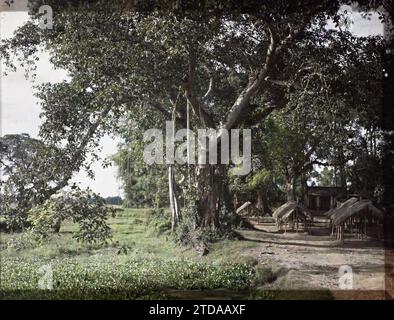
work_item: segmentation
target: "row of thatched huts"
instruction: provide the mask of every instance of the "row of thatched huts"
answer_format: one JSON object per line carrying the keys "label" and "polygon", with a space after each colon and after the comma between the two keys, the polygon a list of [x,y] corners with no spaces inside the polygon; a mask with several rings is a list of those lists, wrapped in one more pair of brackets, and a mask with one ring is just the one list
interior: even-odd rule
{"label": "row of thatched huts", "polygon": [[[343,241],[345,232],[355,234],[358,239],[367,239],[367,234],[368,226],[376,226],[377,233],[377,237],[381,238],[383,231],[383,211],[374,206],[370,200],[363,200],[353,197],[340,204],[335,208],[331,209],[324,214],[330,220],[332,227],[331,235],[336,237],[336,239]],[[286,233],[288,225],[292,229],[298,231],[300,222],[303,226],[303,228],[309,231],[313,221],[313,211],[300,204],[295,201],[288,201],[272,213],[279,231],[284,227]]]}
{"label": "row of thatched huts", "polygon": [[[382,238],[383,232],[383,220],[384,214],[382,210],[373,205],[372,201],[358,197],[352,197],[343,202],[337,202],[336,208],[332,208],[322,214],[321,210],[322,206],[318,206],[316,211],[311,209],[307,206],[311,201],[307,202],[306,205],[301,204],[296,201],[289,201],[284,204],[275,210],[272,217],[275,221],[278,230],[284,229],[285,233],[289,228],[297,231],[301,228],[309,232],[314,221],[314,216],[324,216],[330,220],[331,228],[331,236],[335,236],[339,240],[343,241],[346,233],[354,235],[359,239],[367,239],[367,233],[373,230],[374,234],[378,239]],[[261,213],[252,202],[246,202],[236,210],[237,214],[248,216],[252,213],[257,214],[258,220],[258,224]],[[330,207],[336,204],[331,201]],[[334,200],[334,196],[331,196],[330,200]],[[320,198],[323,197],[320,193]]]}

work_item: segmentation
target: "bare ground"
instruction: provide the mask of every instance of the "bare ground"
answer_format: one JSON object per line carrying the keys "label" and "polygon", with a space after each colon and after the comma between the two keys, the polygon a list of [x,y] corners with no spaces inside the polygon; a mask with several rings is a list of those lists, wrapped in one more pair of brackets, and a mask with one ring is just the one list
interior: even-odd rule
{"label": "bare ground", "polygon": [[263,223],[259,224],[254,220],[250,220],[256,230],[244,230],[240,232],[246,240],[257,242],[260,245],[245,250],[242,254],[255,257],[261,265],[273,266],[287,270],[284,276],[280,277],[273,283],[265,287],[276,289],[320,289],[339,290],[339,267],[344,266],[350,266],[353,271],[353,290],[385,290],[385,253],[383,242],[371,239],[365,240],[359,240],[349,235],[343,244],[330,237],[330,229],[325,222],[317,222],[309,234],[303,231],[297,232],[288,232],[278,231],[274,223]]}

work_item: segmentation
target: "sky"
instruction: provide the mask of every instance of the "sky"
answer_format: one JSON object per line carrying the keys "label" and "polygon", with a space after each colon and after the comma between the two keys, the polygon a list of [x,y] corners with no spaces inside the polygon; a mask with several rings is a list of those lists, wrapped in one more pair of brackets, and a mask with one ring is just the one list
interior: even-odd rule
{"label": "sky", "polygon": [[[8,134],[27,133],[34,137],[38,137],[39,128],[41,123],[39,116],[41,109],[38,99],[34,95],[34,91],[33,86],[44,82],[58,82],[64,80],[67,76],[65,72],[61,70],[55,70],[49,61],[49,55],[44,52],[40,55],[40,59],[37,69],[37,78],[34,84],[31,80],[25,79],[24,72],[20,67],[15,73],[10,73],[6,76],[1,75],[0,82],[0,135]],[[103,168],[100,162],[96,162],[92,168],[95,173],[95,180],[89,179],[85,173],[77,173],[73,180],[82,187],[89,187],[94,191],[105,197],[118,195],[122,194],[120,181],[117,178],[117,171],[115,166]],[[352,13],[353,24],[350,30],[355,34],[359,36],[382,34],[383,28],[376,15],[373,15],[370,20],[363,19],[359,13]],[[3,12],[0,12],[0,38],[2,39],[10,37],[17,27],[27,21],[28,17],[27,13],[22,11],[14,12]],[[117,152],[117,141],[105,136],[100,143],[102,150],[100,154],[103,159]],[[332,22],[327,25],[333,27]],[[1,6],[0,11],[5,8]]]}

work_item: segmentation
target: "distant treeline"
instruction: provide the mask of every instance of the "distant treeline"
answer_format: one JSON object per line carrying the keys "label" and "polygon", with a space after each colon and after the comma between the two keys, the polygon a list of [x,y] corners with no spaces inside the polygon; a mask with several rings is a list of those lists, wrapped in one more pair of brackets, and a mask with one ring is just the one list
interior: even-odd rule
{"label": "distant treeline", "polygon": [[106,204],[113,205],[122,205],[123,203],[123,199],[119,196],[115,196],[111,197],[107,197],[103,200],[105,200]]}

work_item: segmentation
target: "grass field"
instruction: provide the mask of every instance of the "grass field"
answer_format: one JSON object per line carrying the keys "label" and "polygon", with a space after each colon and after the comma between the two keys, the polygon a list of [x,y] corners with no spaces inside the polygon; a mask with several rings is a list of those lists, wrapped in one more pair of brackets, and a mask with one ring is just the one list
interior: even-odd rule
{"label": "grass field", "polygon": [[[3,299],[16,298],[94,298],[123,298],[127,299],[168,298],[270,298],[268,293],[256,291],[257,287],[276,278],[270,267],[260,267],[255,259],[242,255],[243,250],[252,249],[258,245],[254,241],[228,240],[212,244],[208,255],[200,257],[194,250],[179,246],[172,241],[168,232],[160,232],[147,222],[148,209],[124,209],[108,220],[114,236],[106,245],[89,245],[78,243],[72,236],[72,230],[77,227],[69,223],[64,223],[59,233],[43,243],[36,242],[29,233],[1,234],[0,244],[1,254],[1,290]],[[53,290],[40,290],[40,282],[45,281],[44,275],[48,277],[48,266],[50,266]]]}

